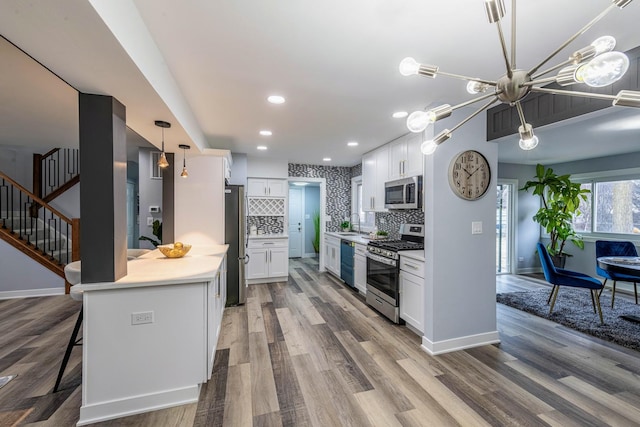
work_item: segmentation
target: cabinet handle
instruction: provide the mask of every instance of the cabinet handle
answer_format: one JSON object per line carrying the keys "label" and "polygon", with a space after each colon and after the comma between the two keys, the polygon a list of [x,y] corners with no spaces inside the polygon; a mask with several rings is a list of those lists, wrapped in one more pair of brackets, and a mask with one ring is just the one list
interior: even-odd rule
{"label": "cabinet handle", "polygon": [[415,270],[418,270],[418,267],[414,265],[406,263],[403,266],[409,267]]}
{"label": "cabinet handle", "polygon": [[402,175],[403,171],[402,170],[402,165],[403,161],[400,161],[399,164],[399,175]]}
{"label": "cabinet handle", "polygon": [[268,252],[265,252],[265,263],[268,263]]}
{"label": "cabinet handle", "polygon": [[402,163],[402,175],[406,174],[405,173],[405,162],[407,161],[403,160]]}
{"label": "cabinet handle", "polygon": [[272,253],[270,250],[269,255],[269,262],[272,262]]}

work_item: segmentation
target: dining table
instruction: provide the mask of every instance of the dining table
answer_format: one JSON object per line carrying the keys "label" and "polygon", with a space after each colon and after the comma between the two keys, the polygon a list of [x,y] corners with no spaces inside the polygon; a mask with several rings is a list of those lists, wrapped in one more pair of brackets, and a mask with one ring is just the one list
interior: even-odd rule
{"label": "dining table", "polygon": [[[606,256],[597,258],[597,263],[599,267],[606,271],[625,274],[631,276],[637,277],[639,283],[640,281],[640,257],[628,256]],[[640,316],[634,315],[622,315],[621,318],[635,322],[640,323]]]}

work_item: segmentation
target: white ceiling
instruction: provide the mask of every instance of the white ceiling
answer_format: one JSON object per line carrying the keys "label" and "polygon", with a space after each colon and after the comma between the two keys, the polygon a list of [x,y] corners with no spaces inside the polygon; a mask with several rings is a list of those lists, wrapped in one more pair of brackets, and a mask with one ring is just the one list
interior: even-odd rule
{"label": "white ceiling", "polygon": [[[170,151],[186,141],[196,148],[224,148],[254,156],[271,156],[299,163],[321,164],[324,156],[332,157],[331,165],[348,166],[358,163],[362,154],[407,132],[404,121],[390,118],[395,110],[411,111],[442,103],[456,104],[470,98],[462,82],[440,76],[435,79],[400,77],[396,67],[404,56],[414,56],[418,61],[439,65],[443,71],[495,80],[505,72],[496,26],[488,24],[481,0],[345,0],[216,1],[194,0],[59,0],[52,2],[29,0],[4,0],[0,6],[0,33],[82,92],[112,94],[127,106],[127,125],[157,146],[160,133],[152,121],[166,119],[175,125],[164,135]],[[530,68],[611,3],[607,0],[522,0],[518,2],[518,66]],[[631,139],[640,129],[638,111],[618,113],[630,129],[608,144],[590,142],[597,129],[586,126],[592,124],[619,133],[621,127],[600,116],[578,123],[584,138],[564,123],[535,131],[542,141],[537,151],[520,152],[515,136],[500,140],[500,160],[515,163],[534,163],[548,159],[563,161],[638,150]],[[640,4],[632,3],[623,10],[614,10],[558,57],[562,58],[604,33],[616,36],[621,51],[640,45],[640,34],[636,27],[640,19]],[[34,121],[46,124],[46,113],[24,106],[17,114],[5,106],[9,91],[5,81],[0,95],[6,120],[0,124],[17,129],[16,136],[35,130]],[[287,103],[277,106],[269,105],[264,99],[273,92],[287,97]],[[259,129],[272,129],[272,137],[260,137]],[[17,86],[24,92],[35,86],[27,82]],[[507,18],[502,25],[509,40],[510,24]],[[361,143],[356,149],[345,146],[351,139]],[[258,144],[268,145],[269,151],[256,152]],[[39,76],[40,85],[48,78]]]}

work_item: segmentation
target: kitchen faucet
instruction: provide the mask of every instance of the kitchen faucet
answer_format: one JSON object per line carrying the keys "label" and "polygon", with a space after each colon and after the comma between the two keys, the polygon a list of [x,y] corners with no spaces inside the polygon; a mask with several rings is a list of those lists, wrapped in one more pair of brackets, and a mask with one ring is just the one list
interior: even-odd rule
{"label": "kitchen faucet", "polygon": [[355,212],[353,213],[352,213],[349,219],[351,222],[351,220],[354,216],[355,215],[357,217],[358,221],[358,234],[361,234],[360,220],[360,216],[359,213]]}

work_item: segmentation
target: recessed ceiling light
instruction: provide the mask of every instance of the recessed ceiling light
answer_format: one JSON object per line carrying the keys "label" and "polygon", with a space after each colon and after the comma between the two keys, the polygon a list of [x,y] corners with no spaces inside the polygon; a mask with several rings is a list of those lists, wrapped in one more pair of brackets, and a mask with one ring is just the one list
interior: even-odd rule
{"label": "recessed ceiling light", "polygon": [[347,145],[352,147],[354,146],[358,146],[358,142],[354,141],[351,141],[347,143]]}
{"label": "recessed ceiling light", "polygon": [[260,135],[265,136],[270,136],[272,135],[272,131],[268,130],[262,130],[258,133],[260,133]]}
{"label": "recessed ceiling light", "polygon": [[267,150],[267,146],[263,146],[261,145],[262,146],[257,146],[257,149],[260,150]]}
{"label": "recessed ceiling light", "polygon": [[326,157],[322,159],[324,160],[322,161],[329,162],[331,161],[331,158],[329,157]]}
{"label": "recessed ceiling light", "polygon": [[285,102],[285,98],[283,96],[277,95],[272,95],[267,98],[268,102],[272,103],[273,104],[282,104]]}
{"label": "recessed ceiling light", "polygon": [[403,118],[408,116],[408,112],[404,111],[397,111],[399,112],[394,112],[392,115],[393,118]]}

